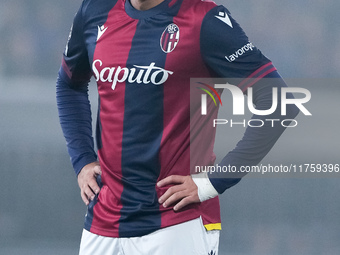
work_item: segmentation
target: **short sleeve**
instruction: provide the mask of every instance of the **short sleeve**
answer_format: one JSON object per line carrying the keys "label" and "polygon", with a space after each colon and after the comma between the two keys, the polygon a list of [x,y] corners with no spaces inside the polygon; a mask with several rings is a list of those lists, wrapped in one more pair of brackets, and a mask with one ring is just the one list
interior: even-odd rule
{"label": "short sleeve", "polygon": [[[250,78],[248,79],[254,78],[258,79],[263,77],[276,70],[269,59],[265,57],[257,47],[250,41],[245,33],[238,23],[233,19],[229,11],[223,6],[216,6],[206,14],[202,22],[200,38],[201,53],[203,59],[207,65],[214,73],[217,77],[230,78]],[[244,81],[237,85],[244,91],[248,87],[252,85],[250,79],[249,82]]]}

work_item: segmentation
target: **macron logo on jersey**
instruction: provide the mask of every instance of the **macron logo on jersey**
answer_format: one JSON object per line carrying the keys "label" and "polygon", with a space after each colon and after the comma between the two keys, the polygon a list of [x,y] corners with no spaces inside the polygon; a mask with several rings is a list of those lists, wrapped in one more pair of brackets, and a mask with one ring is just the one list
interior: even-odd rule
{"label": "macron logo on jersey", "polygon": [[103,66],[103,62],[98,59],[93,62],[92,67],[93,72],[97,82],[100,81],[104,83],[109,82],[113,85],[111,85],[112,90],[115,90],[117,83],[121,83],[127,81],[130,83],[144,84],[148,84],[150,83],[154,85],[160,85],[166,82],[169,76],[173,74],[173,72],[164,69],[156,66],[153,61],[149,66],[141,66],[135,65],[131,68],[123,67],[119,66],[115,67],[109,67],[99,68]]}
{"label": "macron logo on jersey", "polygon": [[219,12],[218,16],[214,16],[217,18],[232,28],[233,28],[232,22],[231,21],[227,13],[225,12]]}
{"label": "macron logo on jersey", "polygon": [[103,24],[101,27],[99,25],[98,27],[97,42],[103,34],[104,34],[108,27],[105,28]]}

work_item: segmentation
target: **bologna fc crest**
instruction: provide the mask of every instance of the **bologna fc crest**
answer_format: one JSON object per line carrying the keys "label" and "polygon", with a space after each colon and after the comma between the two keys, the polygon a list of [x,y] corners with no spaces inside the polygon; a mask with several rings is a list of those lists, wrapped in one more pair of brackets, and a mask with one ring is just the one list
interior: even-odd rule
{"label": "bologna fc crest", "polygon": [[172,23],[173,24],[168,25],[164,31],[163,32],[160,40],[160,44],[161,48],[165,53],[169,53],[173,51],[177,45],[179,41],[179,37],[180,33],[179,28],[176,24]]}

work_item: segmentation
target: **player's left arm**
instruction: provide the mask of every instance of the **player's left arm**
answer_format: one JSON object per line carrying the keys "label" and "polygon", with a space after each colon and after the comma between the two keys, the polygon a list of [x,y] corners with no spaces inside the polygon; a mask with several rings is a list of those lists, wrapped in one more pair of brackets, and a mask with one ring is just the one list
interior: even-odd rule
{"label": "player's left arm", "polygon": [[[249,39],[239,24],[233,18],[228,10],[222,6],[217,6],[208,12],[202,23],[201,32],[201,51],[203,59],[209,68],[219,77],[232,79],[236,78],[241,80],[237,85],[245,94],[247,88],[252,87],[253,93],[253,103],[256,110],[266,110],[271,108],[273,101],[273,88],[277,89],[278,93],[276,110],[272,113],[268,115],[258,115],[254,114],[251,119],[256,119],[265,124],[261,127],[247,127],[242,139],[237,143],[236,147],[223,158],[219,165],[222,166],[234,165],[237,169],[236,174],[216,173],[209,174],[208,179],[215,190],[215,194],[221,194],[227,189],[237,184],[246,173],[239,171],[241,166],[252,166],[256,165],[264,158],[274,145],[286,128],[281,125],[276,125],[273,127],[271,122],[265,119],[273,119],[281,122],[284,119],[294,119],[300,110],[294,105],[287,106],[285,117],[281,115],[281,89],[288,86],[287,85],[271,62]],[[293,98],[293,94],[288,94],[287,98]],[[203,200],[210,198],[204,196]]]}
{"label": "player's left arm", "polygon": [[[224,6],[218,6],[209,11],[203,21],[201,29],[201,50],[203,59],[209,68],[215,73],[217,77],[234,78],[245,78],[250,77],[255,78],[236,85],[238,85],[244,92],[247,87],[252,86],[253,90],[253,102],[257,110],[266,110],[270,108],[272,104],[272,89],[277,88],[280,93],[281,89],[287,86],[269,59],[264,56],[250,41],[240,26],[231,16],[229,11]],[[164,186],[168,184],[175,184],[158,200],[166,206],[177,201],[180,201],[174,206],[177,210],[190,203],[204,201],[218,195],[239,182],[246,173],[240,173],[233,175],[226,175],[215,173],[208,176],[204,174],[180,177],[176,176],[170,176],[159,182],[158,186]],[[237,144],[235,148],[226,155],[220,163],[221,166],[226,165],[236,166],[238,169],[242,166],[253,165],[257,165],[267,154],[285,130],[281,125],[273,128],[270,122],[264,121],[265,125],[260,128],[247,128],[242,139]],[[257,119],[261,120],[270,119],[282,119],[281,110],[280,94],[278,94],[278,108],[272,114],[265,116],[252,115],[252,119]],[[287,109],[285,119],[294,119],[298,113],[298,109],[294,106],[290,105]],[[252,83],[255,79],[257,83]]]}
{"label": "player's left arm", "polygon": [[[223,193],[227,189],[237,184],[246,173],[239,171],[232,174],[218,173],[216,172],[212,174],[202,173],[189,176],[169,176],[156,184],[160,187],[168,185],[173,185],[160,197],[159,202],[165,207],[175,203],[174,210],[178,210],[191,203],[202,202]],[[274,145],[286,128],[281,125],[274,126],[269,122],[264,119],[274,119],[282,122],[280,94],[278,97],[278,107],[272,114],[265,116],[253,115],[252,119],[262,120],[263,126],[254,128],[248,127],[245,132],[242,139],[237,143],[236,147],[225,156],[219,164],[221,166],[234,166],[239,170],[241,166],[251,166],[256,165],[264,158]],[[265,110],[270,108],[272,104],[272,88],[277,87],[279,92],[281,88],[287,86],[275,71],[269,76],[279,80],[273,83],[273,79],[264,79],[260,81],[253,86],[253,102],[257,110]],[[292,105],[288,105],[286,114],[283,119],[294,119],[298,113],[298,108]]]}

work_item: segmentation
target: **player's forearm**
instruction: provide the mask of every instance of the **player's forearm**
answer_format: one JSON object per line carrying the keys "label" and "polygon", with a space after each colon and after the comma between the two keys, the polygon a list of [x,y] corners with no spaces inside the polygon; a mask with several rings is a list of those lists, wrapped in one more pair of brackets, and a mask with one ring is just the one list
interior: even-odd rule
{"label": "player's forearm", "polygon": [[63,75],[63,71],[61,70],[57,79],[56,92],[56,96],[60,122],[67,145],[68,151],[76,174],[78,174],[84,166],[97,160],[96,154],[94,151],[94,144],[92,134],[92,124],[90,103],[88,99],[87,86],[77,86],[77,88],[71,88],[71,82]]}
{"label": "player's forearm", "polygon": [[[220,163],[221,166],[234,166],[238,170],[243,166],[251,166],[256,165],[264,158],[274,145],[286,128],[281,125],[272,125],[272,122],[265,121],[265,119],[273,119],[277,120],[290,119],[294,119],[298,113],[298,108],[294,105],[287,105],[287,113],[285,116],[281,116],[281,107],[280,94],[278,97],[278,107],[274,113],[265,116],[253,115],[252,119],[257,119],[262,120],[265,124],[261,127],[249,127],[247,128],[243,137],[238,143],[236,147],[224,157]],[[282,87],[286,86],[284,82],[275,71],[271,76],[276,79],[264,79],[253,86],[253,96],[256,109],[261,110],[266,110],[271,108],[272,102],[272,88],[276,87],[280,93]],[[220,173],[215,173],[210,175],[209,178],[213,186],[219,193],[223,193],[227,189],[238,183],[245,174],[240,171],[232,174]]]}

